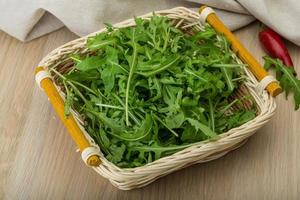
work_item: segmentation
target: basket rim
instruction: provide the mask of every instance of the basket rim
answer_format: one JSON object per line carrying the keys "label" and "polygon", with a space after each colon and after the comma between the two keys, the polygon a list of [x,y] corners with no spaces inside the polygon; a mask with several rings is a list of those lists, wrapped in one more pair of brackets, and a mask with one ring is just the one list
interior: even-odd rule
{"label": "basket rim", "polygon": [[[98,167],[93,167],[94,169],[98,168],[99,170],[104,167],[108,169],[112,167],[114,171],[124,174],[130,174],[139,171],[143,171],[156,166],[156,165],[167,161],[171,158],[176,156],[190,151],[198,147],[214,145],[219,142],[222,142],[222,139],[226,139],[229,135],[233,137],[239,133],[237,130],[244,129],[248,126],[257,123],[257,119],[262,118],[266,115],[269,114],[273,115],[274,110],[275,112],[276,105],[273,97],[265,91],[260,95],[255,89],[258,82],[254,75],[244,66],[245,75],[250,79],[245,82],[250,95],[253,97],[258,107],[261,111],[255,118],[245,123],[238,127],[233,128],[223,133],[219,134],[219,138],[216,140],[206,140],[194,143],[190,146],[173,154],[163,157],[150,163],[146,164],[142,166],[131,168],[121,168],[106,159],[101,151],[101,156],[102,164]],[[50,58],[60,55],[67,55],[68,53],[65,49],[71,46],[78,48],[82,48],[87,38],[93,36],[106,30],[105,28],[100,30],[79,38],[71,41],[55,49],[43,58],[39,64],[39,66],[44,66],[48,72],[49,70],[49,65],[47,64]],[[172,13],[170,14],[182,11],[182,12],[186,12],[190,15],[195,18],[199,18],[199,14],[187,8],[183,7],[176,7],[174,8],[165,10],[155,11],[155,14]],[[119,28],[123,25],[129,24],[135,21],[131,18],[115,24],[113,26]],[[74,116],[78,125],[83,131],[89,140],[94,143],[93,139],[89,136],[79,120]],[[269,101],[269,107],[272,107],[269,111],[263,108],[262,103],[258,100],[265,101]],[[62,98],[65,99],[59,86],[54,82],[55,87],[59,92]],[[153,14],[154,12],[139,16],[137,17],[146,18]],[[236,55],[236,58],[239,62],[244,63],[239,59]],[[72,108],[72,114],[76,113]],[[98,145],[96,147],[100,149]]]}

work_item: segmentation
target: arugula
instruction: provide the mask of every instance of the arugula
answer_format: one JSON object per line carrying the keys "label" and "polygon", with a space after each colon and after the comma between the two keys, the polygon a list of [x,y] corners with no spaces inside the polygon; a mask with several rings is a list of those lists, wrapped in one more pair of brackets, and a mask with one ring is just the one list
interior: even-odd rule
{"label": "arugula", "polygon": [[[240,84],[243,84],[244,78],[242,68],[244,64],[238,64],[231,56],[228,42],[222,35],[218,35],[209,25],[205,26],[204,30],[187,34],[173,26],[171,22],[165,17],[155,15],[148,20],[136,18],[136,26],[116,29],[112,25],[107,25],[107,31],[88,38],[86,43],[87,53],[78,55],[69,55],[75,67],[63,73],[53,67],[51,71],[57,75],[66,94],[65,109],[66,118],[70,113],[70,108],[74,109],[84,118],[86,130],[100,147],[107,159],[121,167],[135,167],[143,165],[191,146],[200,141],[217,138],[219,134],[244,123],[254,118],[256,114],[255,102],[250,110],[246,110],[241,103],[246,97],[236,98],[234,94]],[[249,97],[246,101],[253,101]]]}
{"label": "arugula", "polygon": [[275,59],[268,56],[266,56],[262,58],[266,61],[264,66],[266,69],[270,69],[271,67],[277,72],[276,75],[277,80],[280,82],[280,86],[282,87],[286,94],[286,99],[291,91],[294,95],[295,110],[298,110],[300,105],[300,80],[298,79],[294,76],[295,72],[293,68],[288,67],[284,65],[280,59]]}

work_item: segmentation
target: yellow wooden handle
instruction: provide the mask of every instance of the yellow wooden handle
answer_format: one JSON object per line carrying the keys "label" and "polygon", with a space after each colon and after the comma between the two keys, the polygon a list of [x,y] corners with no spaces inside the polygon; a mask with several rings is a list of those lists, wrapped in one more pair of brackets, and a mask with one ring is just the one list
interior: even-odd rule
{"label": "yellow wooden handle", "polygon": [[[255,77],[260,81],[269,74],[267,72],[259,63],[249,52],[242,44],[234,35],[222,22],[217,16],[215,13],[211,13],[206,17],[206,21],[218,32],[224,34],[224,35],[231,43],[231,48],[237,55],[241,60],[248,64],[248,67]],[[274,97],[281,93],[283,91],[277,82],[271,82],[267,87],[267,91]],[[208,6],[201,6],[199,10],[199,14]]]}
{"label": "yellow wooden handle", "polygon": [[[89,142],[86,138],[77,124],[74,118],[71,113],[67,118],[64,114],[64,102],[50,78],[45,78],[40,81],[40,85],[41,87],[45,92],[59,117],[67,129],[69,133],[79,148],[81,152],[85,150],[86,148],[91,147],[90,143]],[[102,163],[98,155],[92,155],[87,159],[86,163],[91,166],[98,166]],[[35,75],[36,74],[41,71],[42,71],[46,70],[42,67],[37,67],[35,71]]]}

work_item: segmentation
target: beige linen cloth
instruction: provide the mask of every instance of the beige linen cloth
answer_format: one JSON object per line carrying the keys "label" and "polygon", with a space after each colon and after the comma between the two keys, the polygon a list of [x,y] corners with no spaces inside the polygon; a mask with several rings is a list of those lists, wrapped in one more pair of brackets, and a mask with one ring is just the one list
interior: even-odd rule
{"label": "beige linen cloth", "polygon": [[5,32],[22,41],[27,41],[36,38],[65,26],[77,35],[82,36],[98,30],[103,27],[103,22],[108,22],[113,23],[122,21],[126,19],[152,11],[170,8],[177,6],[183,6],[197,10],[201,4],[206,4],[212,7],[216,8],[217,13],[229,28],[234,30],[244,26],[257,19],[271,27],[287,39],[300,46],[300,0],[232,0],[0,0],[0,29]]}

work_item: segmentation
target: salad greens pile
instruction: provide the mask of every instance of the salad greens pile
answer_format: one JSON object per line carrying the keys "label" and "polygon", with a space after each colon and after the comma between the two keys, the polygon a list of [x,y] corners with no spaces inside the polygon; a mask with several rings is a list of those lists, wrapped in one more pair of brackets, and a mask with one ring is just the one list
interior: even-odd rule
{"label": "salad greens pile", "polygon": [[253,119],[256,115],[256,108],[253,101],[253,107],[247,109],[242,105],[244,101],[252,101],[251,97],[245,96],[238,98],[232,96],[245,79],[242,70],[243,64],[238,64],[231,56],[229,43],[222,35],[218,35],[208,24],[202,32],[194,31],[186,33],[172,26],[171,22],[165,17],[155,15],[149,20],[135,18],[136,26],[116,29],[110,25],[107,25],[107,31],[87,39],[86,46],[90,52],[85,55],[71,55],[74,65],[69,71],[62,73],[52,67],[52,72],[58,76],[66,94],[65,107],[65,115],[69,116],[71,107],[83,116],[85,123],[85,128],[99,146],[107,159],[120,167],[135,167],[143,165],[193,145],[193,143],[209,139],[216,139],[219,134]]}

